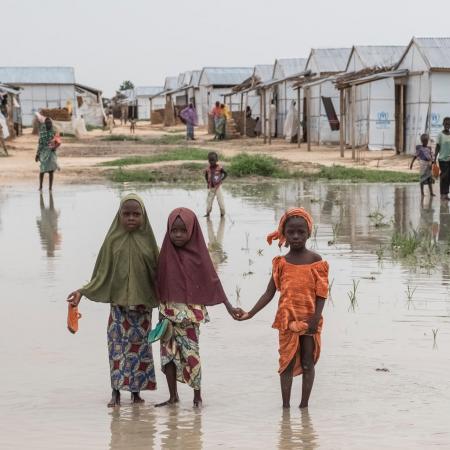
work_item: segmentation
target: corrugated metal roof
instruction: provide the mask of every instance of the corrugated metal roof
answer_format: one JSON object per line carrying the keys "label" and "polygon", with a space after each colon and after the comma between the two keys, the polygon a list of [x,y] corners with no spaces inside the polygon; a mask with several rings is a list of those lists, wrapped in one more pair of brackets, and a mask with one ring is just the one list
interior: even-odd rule
{"label": "corrugated metal roof", "polygon": [[327,48],[325,49],[312,49],[311,51],[310,58],[314,57],[319,70],[322,73],[336,73],[344,71],[347,65],[348,60],[351,52],[351,48]]}
{"label": "corrugated metal roof", "polygon": [[164,90],[172,90],[176,88],[177,86],[178,77],[174,76],[170,77],[170,76],[165,78]]}
{"label": "corrugated metal roof", "polygon": [[254,75],[258,77],[263,83],[272,79],[274,66],[271,64],[267,65],[256,65],[254,69]]}
{"label": "corrugated metal roof", "polygon": [[139,86],[134,88],[134,94],[137,98],[138,96],[147,97],[152,96],[159,93],[163,90],[163,87],[159,86]]}
{"label": "corrugated metal roof", "polygon": [[201,79],[204,73],[207,77],[209,85],[221,86],[233,86],[242,83],[246,79],[252,75],[254,68],[246,67],[205,67],[202,72]]}
{"label": "corrugated metal roof", "polygon": [[70,67],[0,67],[0,82],[6,83],[19,84],[75,84],[75,77],[74,68]]}
{"label": "corrugated metal roof", "polygon": [[430,68],[450,68],[450,38],[414,38],[414,41],[420,49],[425,57],[428,61]]}
{"label": "corrugated metal roof", "polygon": [[192,73],[190,84],[191,86],[198,87],[199,82],[201,73],[201,70],[193,70]]}
{"label": "corrugated metal roof", "polygon": [[305,58],[282,58],[276,60],[274,65],[273,72],[273,76],[275,76],[275,72],[277,69],[280,73],[277,78],[283,78],[303,72],[305,70],[307,59]]}
{"label": "corrugated metal roof", "polygon": [[354,49],[359,56],[365,68],[387,67],[386,68],[394,67],[398,62],[402,56],[406,48],[405,46],[355,46]]}

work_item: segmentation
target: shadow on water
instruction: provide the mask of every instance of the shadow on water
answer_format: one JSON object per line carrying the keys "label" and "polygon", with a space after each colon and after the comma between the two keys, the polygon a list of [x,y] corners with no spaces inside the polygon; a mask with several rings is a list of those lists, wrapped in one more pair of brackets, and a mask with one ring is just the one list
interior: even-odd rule
{"label": "shadow on water", "polygon": [[60,249],[61,239],[61,235],[58,229],[58,224],[59,212],[55,208],[54,201],[52,193],[49,194],[49,200],[48,207],[46,207],[43,194],[41,192],[40,197],[40,212],[41,216],[36,221],[41,241],[42,248],[46,251],[47,257],[51,258],[55,257],[55,252]]}
{"label": "shadow on water", "polygon": [[283,410],[279,425],[279,436],[278,449],[283,450],[296,448],[301,449],[313,450],[319,447],[317,434],[316,434],[311,417],[308,411],[304,410],[300,411],[300,417],[298,417],[296,413],[295,417],[291,416],[290,410]]}

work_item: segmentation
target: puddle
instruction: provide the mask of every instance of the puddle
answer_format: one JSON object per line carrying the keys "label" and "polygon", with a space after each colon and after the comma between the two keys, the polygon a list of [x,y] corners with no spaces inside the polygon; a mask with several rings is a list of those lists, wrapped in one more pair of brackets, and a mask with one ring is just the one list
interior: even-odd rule
{"label": "puddle", "polygon": [[[326,305],[322,352],[308,414],[297,410],[300,394],[300,378],[294,380],[291,412],[282,412],[277,371],[277,332],[270,327],[276,310],[276,299],[253,320],[240,324],[229,319],[223,306],[210,307],[211,322],[202,328],[203,389],[204,407],[200,412],[191,410],[192,390],[180,385],[181,405],[172,409],[155,409],[152,404],[167,399],[167,390],[162,372],[157,371],[158,391],[143,393],[147,406],[133,408],[124,392],[124,406],[117,412],[105,408],[110,392],[106,338],[107,306],[86,301],[81,304],[80,332],[74,336],[66,331],[66,294],[89,279],[99,248],[117,208],[122,190],[103,186],[58,186],[52,200],[46,191],[42,197],[28,187],[0,188],[0,276],[2,311],[0,333],[3,389],[0,393],[0,449],[141,449],[145,448],[186,449],[308,448],[317,449],[429,448],[433,445],[450,446],[448,374],[450,370],[450,302],[449,297],[450,259],[444,257],[433,271],[421,270],[385,255],[380,263],[376,251],[389,243],[394,230],[402,233],[422,227],[431,229],[435,241],[445,246],[449,238],[450,212],[436,199],[421,206],[418,186],[366,185],[291,182],[226,186],[227,216],[221,221],[215,208],[211,221],[200,220],[212,257],[232,304],[238,300],[244,309],[250,308],[264,291],[270,276],[271,261],[279,249],[267,246],[265,236],[275,228],[285,207],[300,205],[312,210],[318,229],[310,244],[330,263],[331,299]],[[136,189],[144,199],[158,243],[162,242],[168,214],[176,206],[188,206],[203,215],[206,193],[202,190],[158,187]],[[354,280],[359,281],[355,311],[350,308],[349,294]],[[387,226],[378,226],[367,216],[380,211]],[[154,347],[155,365],[159,367],[158,345]]]}

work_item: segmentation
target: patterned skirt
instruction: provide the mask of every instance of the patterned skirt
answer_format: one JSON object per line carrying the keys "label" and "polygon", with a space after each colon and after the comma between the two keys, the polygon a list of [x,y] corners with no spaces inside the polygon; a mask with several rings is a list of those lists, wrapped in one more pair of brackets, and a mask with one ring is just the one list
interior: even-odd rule
{"label": "patterned skirt", "polygon": [[156,382],[153,358],[151,345],[147,342],[147,335],[151,328],[151,311],[141,306],[130,308],[115,305],[111,305],[111,309],[107,333],[111,382],[112,389],[136,392],[144,390],[156,390]]}

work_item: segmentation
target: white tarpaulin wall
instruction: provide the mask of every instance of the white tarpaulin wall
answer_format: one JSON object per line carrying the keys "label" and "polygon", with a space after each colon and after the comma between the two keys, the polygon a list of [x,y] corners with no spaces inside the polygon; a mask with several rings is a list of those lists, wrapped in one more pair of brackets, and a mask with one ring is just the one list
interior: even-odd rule
{"label": "white tarpaulin wall", "polygon": [[31,126],[35,112],[42,108],[61,108],[65,107],[68,100],[70,100],[75,111],[76,107],[75,89],[74,85],[19,85],[22,89],[20,93],[20,99],[22,114],[22,121],[24,126]]}
{"label": "white tarpaulin wall", "polygon": [[276,93],[277,99],[277,119],[277,133],[278,137],[283,136],[284,122],[288,113],[291,104],[293,100],[297,101],[297,91],[292,88],[294,81],[284,81],[279,83],[273,88]]}
{"label": "white tarpaulin wall", "polygon": [[431,106],[430,129],[430,134],[433,139],[435,139],[437,135],[443,128],[443,119],[446,117],[450,117],[450,73],[431,73],[431,81],[432,87],[431,96],[432,102]]}
{"label": "white tarpaulin wall", "polygon": [[[369,150],[395,149],[395,83],[393,78],[387,78],[357,85],[355,89],[356,98],[355,109],[355,144],[357,147],[362,146],[367,146]],[[352,141],[351,130],[351,121],[347,121],[346,134],[346,143],[350,145]],[[352,110],[352,106],[347,100],[347,110],[351,118]],[[347,91],[348,95],[352,89],[348,89]]]}
{"label": "white tarpaulin wall", "polygon": [[83,93],[77,92],[77,96],[82,96],[82,105],[77,108],[77,112],[76,117],[80,118],[83,116],[85,124],[88,125],[101,127],[104,125],[105,115],[103,108],[101,97],[87,91],[81,92]]}
{"label": "white tarpaulin wall", "polygon": [[150,118],[150,99],[147,97],[139,97],[138,95],[137,100],[137,116],[139,120],[149,120]]}
{"label": "white tarpaulin wall", "polygon": [[335,87],[331,80],[327,80],[310,86],[310,100],[311,104],[310,118],[311,122],[310,127],[311,139],[311,143],[317,144],[330,143],[339,143],[340,135],[338,130],[332,130],[323,104],[322,97],[329,97],[331,100],[338,119],[339,119],[340,103],[339,92]]}

